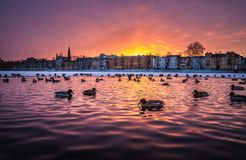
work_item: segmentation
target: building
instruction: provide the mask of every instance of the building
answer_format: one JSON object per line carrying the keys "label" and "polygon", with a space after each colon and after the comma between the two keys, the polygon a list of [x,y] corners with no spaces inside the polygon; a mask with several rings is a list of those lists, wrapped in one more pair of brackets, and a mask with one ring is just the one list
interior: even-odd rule
{"label": "building", "polygon": [[153,69],[168,69],[169,65],[168,67],[168,58],[163,56],[164,57],[162,57],[157,56],[153,58]]}
{"label": "building", "polygon": [[204,64],[203,66],[205,59],[205,57],[203,56],[192,56],[194,57],[190,57],[191,63],[191,69],[203,69],[204,68]]}
{"label": "building", "polygon": [[166,56],[166,64],[165,62],[166,67],[164,68],[169,69],[178,69],[179,67],[180,56],[181,57],[180,55],[168,55],[170,56]]}
{"label": "building", "polygon": [[99,56],[99,69],[102,70],[106,70],[108,67],[107,62],[107,58],[108,60],[109,56],[103,53],[102,52]]}
{"label": "building", "polygon": [[190,69],[191,67],[191,58],[189,57],[180,57],[179,64],[179,69]]}
{"label": "building", "polygon": [[72,69],[72,65],[71,52],[70,47],[69,45],[68,50],[67,57],[63,56],[62,53],[60,55],[56,54],[55,63],[55,69],[58,70],[70,70]]}
{"label": "building", "polygon": [[244,58],[238,54],[237,54],[233,52],[227,52],[225,53],[216,54],[210,53],[206,53],[205,57],[204,68],[207,69],[225,70],[234,70],[232,71],[241,70],[245,70],[245,58]]}
{"label": "building", "polygon": [[179,55],[170,55],[161,57],[157,56],[148,55],[128,56],[120,55],[122,56],[108,55],[103,53],[98,56],[100,57],[77,57],[72,59],[70,47],[68,47],[67,57],[60,54],[56,54],[56,57],[52,60],[42,59],[38,59],[31,57],[21,61],[4,61],[0,59],[0,69],[5,70],[69,70],[85,70],[94,69],[98,70],[115,69],[139,69],[143,70],[148,69],[191,69],[198,70],[202,69],[211,70],[217,70],[240,71],[246,71],[246,58],[245,58],[238,54],[233,52],[219,53],[207,53],[203,56],[182,57]]}

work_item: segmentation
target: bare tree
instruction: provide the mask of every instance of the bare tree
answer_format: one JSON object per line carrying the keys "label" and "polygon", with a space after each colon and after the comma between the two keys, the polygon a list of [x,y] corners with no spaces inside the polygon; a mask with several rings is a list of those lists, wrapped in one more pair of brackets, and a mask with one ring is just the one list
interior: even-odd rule
{"label": "bare tree", "polygon": [[185,54],[189,57],[188,60],[188,68],[193,69],[192,62],[192,61],[191,57],[194,56],[202,56],[204,53],[205,48],[204,47],[200,42],[196,41],[192,43],[190,43],[187,47],[187,51],[186,49]]}
{"label": "bare tree", "polygon": [[205,49],[203,45],[197,41],[196,41],[192,43],[187,46],[186,54],[189,56],[199,56],[203,55]]}

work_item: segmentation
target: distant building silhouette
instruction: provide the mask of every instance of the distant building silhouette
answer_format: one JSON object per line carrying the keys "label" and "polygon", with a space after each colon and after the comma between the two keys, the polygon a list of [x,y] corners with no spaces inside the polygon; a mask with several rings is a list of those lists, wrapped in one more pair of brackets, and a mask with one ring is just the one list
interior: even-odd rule
{"label": "distant building silhouette", "polygon": [[52,60],[42,59],[38,59],[31,57],[21,61],[4,61],[0,59],[0,69],[3,70],[91,70],[89,69],[98,70],[103,70],[126,69],[139,69],[143,70],[147,69],[172,70],[204,70],[213,70],[236,71],[246,71],[246,58],[234,52],[218,53],[207,53],[203,56],[187,56],[175,55],[157,56],[149,55],[127,56],[122,55],[120,56],[112,55],[108,55],[104,53],[101,54],[97,57],[82,57],[72,58],[70,46],[68,46],[67,56],[63,56],[62,54],[56,54],[56,57]]}
{"label": "distant building silhouette", "polygon": [[71,56],[70,45],[68,48],[68,52],[67,59],[70,63],[71,61]]}
{"label": "distant building silhouette", "polygon": [[55,69],[60,70],[70,70],[72,67],[71,60],[72,62],[71,56],[71,52],[70,47],[69,45],[68,50],[67,57],[63,56],[61,52],[60,55],[56,54],[55,63]]}

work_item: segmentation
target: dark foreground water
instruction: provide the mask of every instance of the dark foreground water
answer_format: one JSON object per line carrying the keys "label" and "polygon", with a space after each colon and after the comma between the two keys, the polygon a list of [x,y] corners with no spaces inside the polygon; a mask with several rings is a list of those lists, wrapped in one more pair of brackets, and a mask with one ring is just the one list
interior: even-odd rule
{"label": "dark foreground water", "polygon": [[[191,160],[214,159],[246,159],[246,103],[231,103],[228,97],[231,84],[239,84],[228,79],[211,78],[207,80],[201,79],[201,83],[196,84],[191,80],[184,84],[179,82],[184,78],[175,78],[168,80],[171,86],[162,86],[159,77],[155,77],[156,81],[151,83],[145,76],[140,83],[129,81],[125,78],[119,83],[116,78],[109,78],[105,77],[103,82],[95,83],[95,77],[86,77],[86,83],[80,83],[80,77],[72,77],[70,81],[65,81],[55,84],[40,81],[36,84],[32,84],[30,76],[25,83],[21,83],[19,78],[11,78],[9,83],[0,82],[0,159],[8,159],[39,160],[43,159],[96,160],[111,159],[115,160],[128,159],[143,160],[148,159],[186,159]],[[142,97],[149,99],[159,99],[165,101],[165,108],[159,112],[149,112],[141,113],[136,105]],[[75,93],[71,100],[54,98],[54,91],[65,90],[72,88]],[[194,99],[191,92],[195,89],[207,91],[210,95],[208,98]],[[95,86],[98,90],[96,97],[84,97],[81,92]],[[236,92],[245,95],[245,90]]]}

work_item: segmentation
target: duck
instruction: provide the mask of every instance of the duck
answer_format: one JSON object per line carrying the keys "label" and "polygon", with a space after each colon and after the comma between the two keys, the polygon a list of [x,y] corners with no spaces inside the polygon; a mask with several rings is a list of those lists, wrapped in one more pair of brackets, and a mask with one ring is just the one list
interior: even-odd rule
{"label": "duck", "polygon": [[85,79],[81,79],[82,84],[83,82],[87,82],[86,81]]}
{"label": "duck", "polygon": [[232,92],[228,95],[230,96],[230,100],[233,102],[246,102],[246,96],[244,95],[240,95],[236,94],[233,92]]}
{"label": "duck", "polygon": [[45,82],[52,82],[53,81],[53,77],[49,79],[47,78],[45,78]]}
{"label": "duck", "polygon": [[21,80],[21,82],[26,82],[26,78],[24,77],[22,77]]}
{"label": "duck", "polygon": [[238,79],[237,78],[233,78],[232,81],[238,81]]}
{"label": "duck", "polygon": [[70,89],[67,91],[61,91],[55,92],[55,97],[64,98],[70,98],[73,96],[71,95],[75,93]]}
{"label": "duck", "polygon": [[242,81],[240,82],[238,83],[240,84],[246,84],[246,81]]}
{"label": "duck", "polygon": [[244,89],[244,87],[239,86],[231,85],[231,90],[239,90],[243,91]]}
{"label": "duck", "polygon": [[167,79],[172,79],[172,77],[167,76]]}
{"label": "duck", "polygon": [[40,77],[39,76],[37,80],[40,81],[44,79]]}
{"label": "duck", "polygon": [[96,78],[95,82],[99,82],[101,80],[98,78]]}
{"label": "duck", "polygon": [[94,88],[87,90],[83,91],[83,95],[90,96],[95,96],[96,94],[96,90],[97,92],[96,88]]}
{"label": "duck", "polygon": [[140,82],[140,79],[136,78],[132,79],[136,82]]}
{"label": "duck", "polygon": [[169,86],[171,84],[167,83],[164,83],[161,85],[165,86]]}
{"label": "duck", "polygon": [[51,79],[53,83],[59,83],[60,81],[61,80],[56,80],[52,77]]}
{"label": "duck", "polygon": [[2,80],[4,83],[8,83],[10,81],[8,80],[10,79],[6,78]]}
{"label": "duck", "polygon": [[120,78],[118,80],[119,82],[122,81]]}
{"label": "duck", "polygon": [[206,92],[194,90],[193,93],[193,97],[196,98],[208,97],[210,95]]}
{"label": "duck", "polygon": [[159,80],[162,82],[166,81],[162,78]]}
{"label": "duck", "polygon": [[64,77],[66,76],[63,77],[65,81],[69,81],[71,79],[68,77]]}
{"label": "duck", "polygon": [[197,85],[200,81],[196,79],[195,78],[195,82]]}
{"label": "duck", "polygon": [[188,79],[184,79],[183,78],[182,83],[186,83]]}
{"label": "duck", "polygon": [[34,83],[37,83],[37,80],[35,79],[34,78],[32,82]]}
{"label": "duck", "polygon": [[164,104],[164,102],[159,100],[148,100],[148,101],[144,98],[142,98],[139,103],[138,106],[139,104],[139,109],[143,111],[147,111],[145,110],[152,111],[159,111],[163,108]]}

